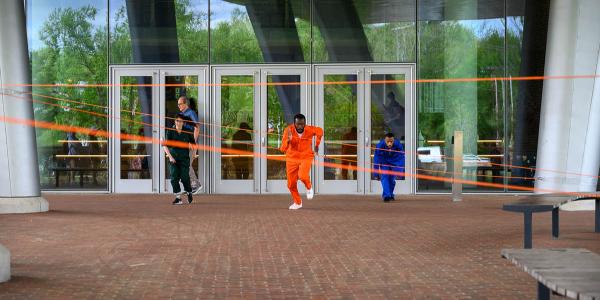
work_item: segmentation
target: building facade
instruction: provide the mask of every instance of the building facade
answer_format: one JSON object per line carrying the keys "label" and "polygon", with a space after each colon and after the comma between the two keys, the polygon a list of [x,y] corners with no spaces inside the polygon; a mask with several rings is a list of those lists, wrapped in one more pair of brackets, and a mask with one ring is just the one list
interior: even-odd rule
{"label": "building facade", "polygon": [[[401,140],[406,150],[406,175],[397,188],[399,193],[450,193],[451,185],[442,179],[453,177],[452,138],[454,131],[464,131],[463,178],[474,183],[463,186],[466,192],[523,192],[535,186],[572,189],[572,183],[588,189],[598,183],[599,132],[592,129],[599,119],[598,58],[599,41],[591,37],[595,18],[581,13],[598,11],[596,1],[512,0],[233,0],[153,0],[64,0],[58,1],[29,0],[25,1],[35,120],[93,129],[86,133],[36,128],[40,185],[43,190],[77,190],[125,193],[168,193],[170,189],[167,162],[158,142],[172,125],[179,95],[186,95],[201,118],[200,150],[194,166],[206,193],[280,193],[286,191],[284,163],[278,160],[281,134],[296,113],[305,113],[309,123],[325,128],[325,138],[312,173],[319,194],[378,194],[380,186],[371,173],[373,146],[389,131]],[[144,136],[154,142],[102,137],[95,132]],[[582,39],[560,30],[566,26],[573,32],[586,33]],[[258,155],[231,154],[227,149],[249,151]],[[556,128],[563,128],[570,123],[572,130],[556,135]],[[552,145],[565,151],[548,153]],[[565,141],[581,132],[582,138]],[[559,79],[532,76],[564,76]]]}

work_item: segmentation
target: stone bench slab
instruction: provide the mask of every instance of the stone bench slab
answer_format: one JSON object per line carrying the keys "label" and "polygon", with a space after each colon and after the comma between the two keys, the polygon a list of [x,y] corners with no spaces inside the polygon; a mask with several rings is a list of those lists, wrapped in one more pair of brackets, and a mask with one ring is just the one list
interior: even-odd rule
{"label": "stone bench slab", "polygon": [[560,295],[575,299],[600,299],[600,255],[584,249],[503,249],[501,253],[503,257],[507,259],[522,269],[542,284],[552,291]]}

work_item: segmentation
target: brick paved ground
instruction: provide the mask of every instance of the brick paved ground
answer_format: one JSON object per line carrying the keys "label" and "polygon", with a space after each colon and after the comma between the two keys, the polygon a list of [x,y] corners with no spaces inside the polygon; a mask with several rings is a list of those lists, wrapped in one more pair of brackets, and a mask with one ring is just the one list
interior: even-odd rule
{"label": "brick paved ground", "polygon": [[[536,281],[500,257],[500,249],[522,247],[522,215],[500,211],[501,202],[517,199],[512,196],[471,196],[461,203],[451,203],[447,196],[411,196],[392,203],[380,203],[376,197],[318,196],[299,211],[288,211],[289,198],[284,196],[204,196],[192,205],[172,207],[170,197],[153,195],[46,195],[53,211],[42,214],[0,215],[0,240],[12,253],[13,280],[0,285],[0,299],[156,299],[160,298],[193,299],[245,298],[252,299],[309,298],[352,299],[414,298],[429,299],[519,299],[536,297]],[[582,247],[600,253],[600,235],[593,233],[593,212],[562,212],[561,217],[561,238],[553,241],[550,236],[550,214],[536,214],[534,218],[534,247]]]}

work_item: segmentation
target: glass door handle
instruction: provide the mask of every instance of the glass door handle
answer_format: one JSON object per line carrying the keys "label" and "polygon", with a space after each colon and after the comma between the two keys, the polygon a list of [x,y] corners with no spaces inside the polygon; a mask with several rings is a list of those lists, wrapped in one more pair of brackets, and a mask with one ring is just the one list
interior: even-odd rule
{"label": "glass door handle", "polygon": [[369,139],[370,141],[369,137],[366,137],[365,140],[365,146],[367,147],[371,146],[369,144]]}
{"label": "glass door handle", "polygon": [[265,137],[261,137],[261,143],[264,148],[266,145],[266,138]]}

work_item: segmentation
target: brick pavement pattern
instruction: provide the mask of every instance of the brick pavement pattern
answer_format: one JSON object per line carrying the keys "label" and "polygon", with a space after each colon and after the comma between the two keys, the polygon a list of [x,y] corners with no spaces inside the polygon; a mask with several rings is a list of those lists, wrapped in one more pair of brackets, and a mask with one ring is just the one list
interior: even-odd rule
{"label": "brick pavement pattern", "polygon": [[[501,211],[501,203],[516,200],[516,196],[466,196],[464,202],[452,203],[449,196],[408,196],[391,203],[384,203],[374,196],[318,196],[298,211],[289,211],[290,197],[281,195],[253,196],[198,196],[192,205],[173,206],[171,197],[163,195],[67,195],[46,194],[51,206],[49,214],[0,215],[0,240],[12,253],[12,280],[0,285],[0,299],[281,299],[286,298],[347,299],[531,299],[536,297],[536,281],[500,257],[500,249],[522,247],[523,215]],[[561,212],[561,239],[551,240],[551,213],[534,214],[534,248],[581,247],[600,253],[600,235],[593,232],[594,212]]]}

